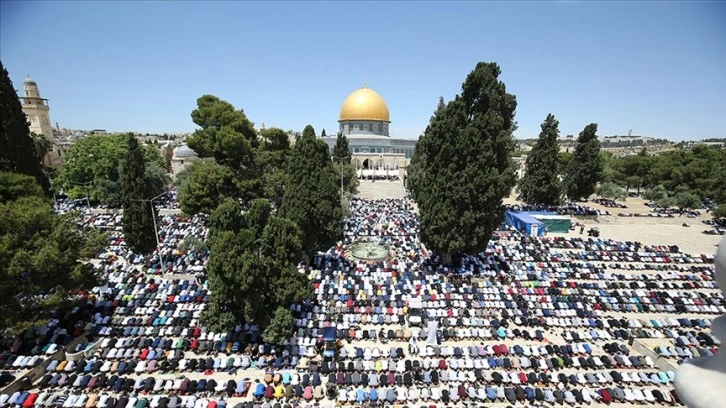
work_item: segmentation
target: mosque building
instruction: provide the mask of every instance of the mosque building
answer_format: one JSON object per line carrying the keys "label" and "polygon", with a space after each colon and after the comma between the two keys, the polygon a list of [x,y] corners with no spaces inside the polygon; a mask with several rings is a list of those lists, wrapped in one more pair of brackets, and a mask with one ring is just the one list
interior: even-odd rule
{"label": "mosque building", "polygon": [[[179,173],[188,166],[195,160],[197,159],[197,154],[190,148],[185,144],[183,144],[174,148],[173,148],[170,161],[170,173],[172,178],[175,179]],[[171,143],[167,143],[167,148],[171,148]]]}
{"label": "mosque building", "polygon": [[[360,175],[383,175],[398,171],[402,175],[412,156],[416,140],[391,138],[389,131],[391,122],[390,113],[386,102],[377,92],[365,86],[350,94],[344,101],[340,110],[338,132],[346,136],[352,153],[352,162],[358,170]],[[329,145],[331,152],[337,140],[336,134],[321,138]]]}
{"label": "mosque building", "polygon": [[23,88],[24,96],[20,97],[23,111],[26,115],[28,119],[30,132],[44,136],[49,142],[50,148],[44,160],[47,165],[55,167],[60,166],[60,157],[63,152],[55,150],[54,137],[49,114],[49,110],[48,99],[41,98],[37,83],[31,77],[27,76],[23,84]]}

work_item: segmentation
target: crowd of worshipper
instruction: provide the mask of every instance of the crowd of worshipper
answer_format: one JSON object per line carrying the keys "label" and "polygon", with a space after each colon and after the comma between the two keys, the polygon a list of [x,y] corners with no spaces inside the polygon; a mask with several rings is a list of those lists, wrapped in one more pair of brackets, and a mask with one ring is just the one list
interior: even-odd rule
{"label": "crowd of worshipper", "polygon": [[86,199],[71,199],[64,195],[60,195],[55,197],[54,203],[54,207],[55,211],[61,214],[68,213],[72,211],[78,211],[82,213],[88,211],[89,208]]}
{"label": "crowd of worshipper", "polygon": [[605,207],[612,208],[627,208],[627,205],[614,201],[616,200],[601,198],[596,198],[598,199],[593,199],[592,201],[601,205]]}
{"label": "crowd of worshipper", "polygon": [[376,181],[395,181],[399,180],[399,176],[396,174],[391,174],[387,175],[383,174],[359,174],[357,178],[360,180],[366,180],[375,182]]}
{"label": "crowd of worshipper", "polygon": [[722,235],[726,234],[726,219],[721,219],[715,218],[712,220],[703,220],[702,223],[707,225],[711,227],[711,228],[701,231],[705,234],[710,235]]}
{"label": "crowd of worshipper", "polygon": [[164,209],[179,209],[178,192],[172,188],[154,200],[154,203],[157,208]]}
{"label": "crowd of worshipper", "polygon": [[657,214],[663,216],[675,217],[678,216],[685,216],[690,218],[694,218],[700,216],[702,212],[697,209],[683,208],[684,209],[673,207],[660,207],[653,203],[645,203],[646,206],[651,207],[651,213]]}
{"label": "crowd of worshipper", "polygon": [[[203,274],[209,250],[182,244],[190,236],[202,242],[206,236],[208,217],[164,216],[160,223],[160,248],[147,258],[131,253],[124,243],[118,215],[84,215],[84,223],[112,232],[109,245],[97,265],[105,285],[77,293],[81,303],[69,313],[56,316],[48,325],[25,333],[0,349],[0,366],[5,374],[20,378],[29,368],[41,366],[44,374],[30,387],[0,395],[0,407],[192,408],[286,406],[447,406],[505,403],[513,406],[607,404],[679,405],[672,384],[676,374],[627,345],[642,338],[662,342],[652,353],[677,365],[693,357],[715,355],[720,341],[709,334],[712,317],[726,313],[726,305],[713,277],[713,256],[686,254],[673,245],[653,246],[600,238],[569,237],[537,238],[506,230],[480,254],[455,256],[449,265],[425,249],[418,236],[418,217],[410,200],[352,200],[340,244],[300,265],[300,272],[309,278],[313,291],[306,301],[291,306],[295,329],[283,346],[264,343],[258,326],[243,322],[227,332],[214,332],[201,325],[199,318],[211,295]],[[389,249],[390,260],[366,263],[346,256],[351,244],[360,240],[379,243]],[[420,298],[424,320],[418,325],[409,321],[409,303]],[[566,207],[578,214],[589,212],[585,207]],[[79,359],[62,352],[64,348],[70,353],[84,353]]]}

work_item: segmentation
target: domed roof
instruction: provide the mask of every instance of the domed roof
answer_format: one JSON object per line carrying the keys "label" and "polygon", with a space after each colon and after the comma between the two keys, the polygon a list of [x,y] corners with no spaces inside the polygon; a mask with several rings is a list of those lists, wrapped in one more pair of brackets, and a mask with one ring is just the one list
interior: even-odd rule
{"label": "domed roof", "polygon": [[26,76],[25,81],[24,79],[24,84],[36,84],[36,83],[30,76]]}
{"label": "domed roof", "polygon": [[388,107],[385,101],[379,94],[372,90],[364,87],[355,91],[348,96],[343,103],[340,112],[339,121],[358,120],[369,120],[390,122],[390,116]]}
{"label": "domed roof", "polygon": [[178,158],[184,158],[195,157],[197,156],[195,152],[185,144],[183,144],[174,149],[173,153],[173,157]]}

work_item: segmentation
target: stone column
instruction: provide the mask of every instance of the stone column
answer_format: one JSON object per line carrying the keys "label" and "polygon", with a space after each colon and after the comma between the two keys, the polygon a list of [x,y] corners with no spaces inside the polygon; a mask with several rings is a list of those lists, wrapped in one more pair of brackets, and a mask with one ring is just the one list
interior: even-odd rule
{"label": "stone column", "polygon": [[[676,373],[675,388],[681,400],[690,408],[713,408],[726,406],[726,352],[719,350],[716,356],[693,359],[683,363]],[[715,277],[722,292],[726,293],[726,236],[720,241],[715,260]],[[712,334],[722,342],[726,341],[726,315],[714,319],[711,329]]]}

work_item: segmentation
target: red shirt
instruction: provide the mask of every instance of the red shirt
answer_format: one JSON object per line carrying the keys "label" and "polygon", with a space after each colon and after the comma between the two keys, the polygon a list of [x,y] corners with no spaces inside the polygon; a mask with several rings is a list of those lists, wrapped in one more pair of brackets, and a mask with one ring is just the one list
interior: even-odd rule
{"label": "red shirt", "polygon": [[25,408],[31,408],[33,407],[38,396],[38,394],[36,393],[31,393],[26,399],[23,404],[22,406]]}

